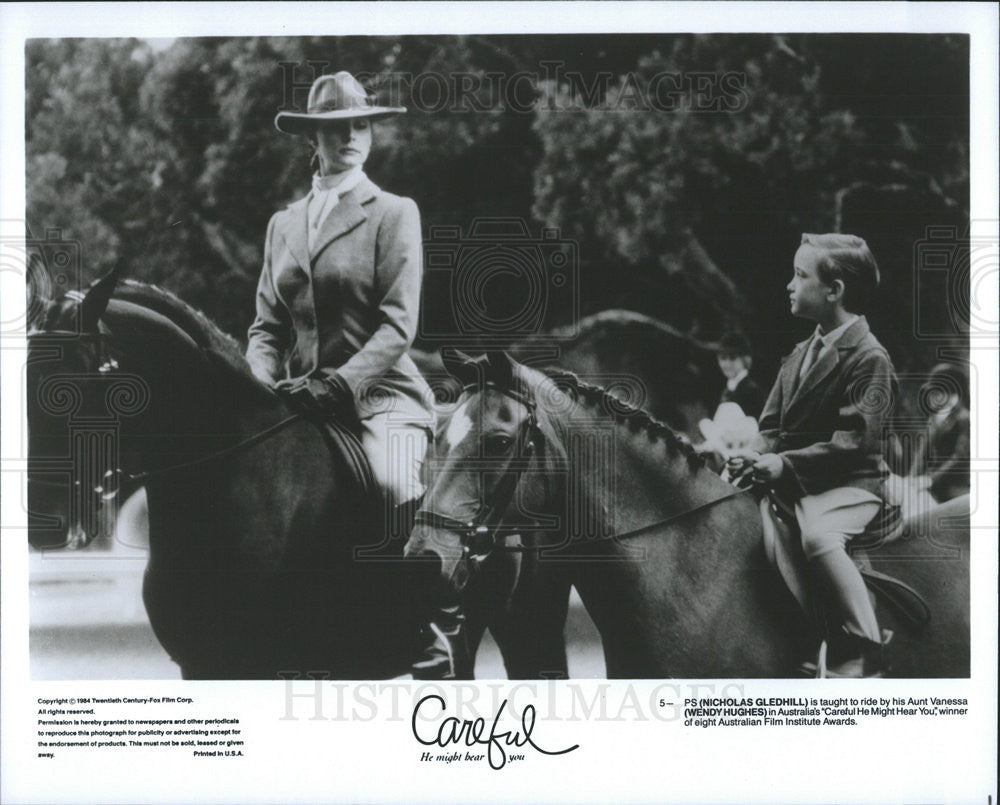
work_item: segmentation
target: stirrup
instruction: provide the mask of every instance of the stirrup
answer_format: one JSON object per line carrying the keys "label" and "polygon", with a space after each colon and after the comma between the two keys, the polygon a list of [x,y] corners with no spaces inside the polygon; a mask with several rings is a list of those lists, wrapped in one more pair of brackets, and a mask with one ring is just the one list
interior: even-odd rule
{"label": "stirrup", "polygon": [[800,664],[798,668],[798,674],[803,677],[808,678],[825,678],[826,671],[827,641],[823,640],[818,649],[816,662],[806,661]]}
{"label": "stirrup", "polygon": [[[881,642],[877,643],[861,638],[853,637],[851,641],[861,648],[861,653],[857,658],[861,665],[861,674],[843,674],[829,668],[828,661],[828,643],[826,639],[821,643],[818,653],[816,663],[803,663],[799,670],[806,675],[810,675],[816,678],[829,678],[833,679],[848,678],[883,678],[889,669],[884,660],[884,649],[894,636],[893,630],[881,629]],[[874,671],[868,672],[871,664],[875,665]]]}

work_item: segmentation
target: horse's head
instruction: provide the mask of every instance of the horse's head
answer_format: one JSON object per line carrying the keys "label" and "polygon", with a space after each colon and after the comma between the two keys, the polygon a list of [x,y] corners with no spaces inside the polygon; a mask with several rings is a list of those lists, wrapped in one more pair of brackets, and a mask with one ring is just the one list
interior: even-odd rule
{"label": "horse's head", "polygon": [[80,547],[101,533],[101,500],[116,490],[118,481],[106,444],[100,444],[100,434],[85,424],[101,422],[106,387],[98,400],[95,380],[104,378],[116,368],[100,321],[117,283],[117,271],[112,271],[82,295],[70,293],[57,300],[37,298],[28,333],[27,386],[29,543],[36,548]]}
{"label": "horse's head", "polygon": [[462,393],[451,415],[441,421],[429,461],[432,479],[406,550],[409,555],[430,554],[440,559],[444,576],[458,589],[464,588],[471,569],[484,563],[515,534],[536,530],[551,499],[551,487],[543,472],[547,453],[553,450],[555,440],[543,412],[538,409],[535,384],[525,369],[503,352],[495,352],[473,359],[456,352],[444,356],[445,368],[462,383]]}

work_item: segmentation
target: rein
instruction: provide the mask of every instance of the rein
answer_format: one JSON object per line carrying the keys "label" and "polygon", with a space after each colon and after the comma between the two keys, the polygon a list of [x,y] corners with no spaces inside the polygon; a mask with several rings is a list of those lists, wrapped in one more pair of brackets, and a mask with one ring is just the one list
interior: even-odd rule
{"label": "rein", "polygon": [[[496,526],[492,528],[476,520],[464,522],[435,512],[421,511],[416,514],[416,523],[451,531],[461,536],[465,554],[482,556],[498,549],[508,553],[528,553],[556,547],[537,545],[498,545],[499,542],[523,532],[525,528],[518,526]],[[618,533],[592,540],[587,544],[633,538],[658,528],[681,520],[688,516],[710,508],[725,501],[751,492],[750,488],[734,488],[731,492],[684,511],[625,532]]]}
{"label": "rein", "polygon": [[142,483],[150,479],[188,468],[204,465],[265,441],[304,417],[304,413],[294,413],[271,426],[244,439],[237,443],[217,452],[190,461],[153,470],[137,473],[123,473],[128,479],[135,482]]}
{"label": "rein", "polygon": [[736,488],[724,495],[668,517],[629,531],[600,538],[592,542],[628,539],[682,519],[690,515],[712,507],[720,503],[751,491],[747,488]]}

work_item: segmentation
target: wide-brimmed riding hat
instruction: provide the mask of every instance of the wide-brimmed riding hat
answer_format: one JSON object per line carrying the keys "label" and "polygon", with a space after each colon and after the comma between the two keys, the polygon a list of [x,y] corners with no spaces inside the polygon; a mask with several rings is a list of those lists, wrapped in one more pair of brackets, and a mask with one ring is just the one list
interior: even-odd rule
{"label": "wide-brimmed riding hat", "polygon": [[308,134],[325,122],[356,118],[378,118],[407,112],[404,107],[390,107],[374,105],[362,86],[351,74],[345,71],[321,76],[314,81],[309,92],[306,112],[279,112],[274,121],[277,129],[287,134]]}

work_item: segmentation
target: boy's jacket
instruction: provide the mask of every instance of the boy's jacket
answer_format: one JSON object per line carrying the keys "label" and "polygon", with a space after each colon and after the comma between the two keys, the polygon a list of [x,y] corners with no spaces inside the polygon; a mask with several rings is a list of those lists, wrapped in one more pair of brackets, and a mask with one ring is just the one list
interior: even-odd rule
{"label": "boy's jacket", "polygon": [[810,339],[798,344],[784,360],[761,416],[757,450],[778,453],[783,459],[787,484],[798,496],[816,494],[838,487],[848,486],[861,488],[880,496],[888,470],[883,458],[883,441],[898,388],[893,367],[887,352],[871,332],[863,315],[851,325],[832,346],[824,351],[800,381],[799,374]]}

